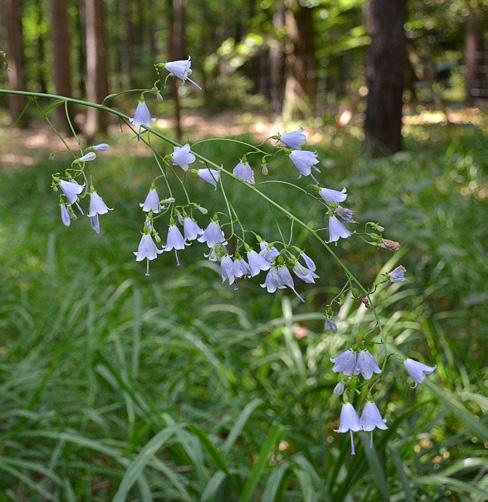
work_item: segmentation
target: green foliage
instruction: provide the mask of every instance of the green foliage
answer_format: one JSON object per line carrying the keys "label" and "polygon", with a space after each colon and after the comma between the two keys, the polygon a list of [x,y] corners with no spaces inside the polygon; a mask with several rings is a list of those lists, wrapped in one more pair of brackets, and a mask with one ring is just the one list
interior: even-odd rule
{"label": "green foliage", "polygon": [[[202,257],[203,248],[193,246],[182,254],[183,267],[177,270],[172,256],[163,255],[155,262],[149,280],[133,259],[142,219],[138,204],[144,197],[154,167],[151,158],[107,157],[97,165],[96,188],[115,210],[102,220],[103,234],[95,236],[84,217],[67,229],[60,225],[56,198],[49,190],[50,173],[65,166],[61,160],[45,162],[27,170],[0,171],[0,327],[1,421],[0,491],[4,500],[109,500],[240,501],[441,500],[485,500],[487,459],[483,451],[487,424],[481,417],[486,410],[484,352],[487,324],[486,305],[487,181],[486,135],[473,128],[429,128],[424,126],[409,130],[408,151],[387,160],[368,160],[359,156],[360,142],[345,133],[320,146],[328,186],[341,187],[346,181],[359,221],[379,220],[388,229],[387,237],[402,241],[402,255],[382,255],[386,271],[402,260],[412,282],[377,290],[375,294],[391,357],[387,375],[376,391],[390,428],[375,435],[375,448],[370,450],[360,441],[355,458],[350,456],[348,438],[334,433],[341,402],[331,394],[336,381],[328,358],[343,346],[363,335],[372,315],[347,297],[338,314],[339,334],[323,334],[322,297],[336,292],[342,275],[320,248],[300,234],[294,235],[318,263],[328,285],[307,290],[311,303],[302,306],[285,296],[269,296],[255,284],[242,283],[237,291],[221,286],[217,268]],[[243,189],[228,189],[237,210],[262,226],[256,229],[274,238],[276,219],[285,235],[290,231],[287,222],[253,200]],[[354,271],[365,270],[365,281],[378,274],[377,249],[366,249],[356,237],[337,250]],[[439,366],[429,383],[413,391],[396,354],[408,353]],[[319,226],[322,217],[286,186],[268,183],[265,187],[303,219]],[[204,153],[230,167],[243,152],[237,145],[208,143]],[[210,188],[196,180],[191,198],[206,202]],[[293,171],[287,161],[271,165],[271,169]]]}

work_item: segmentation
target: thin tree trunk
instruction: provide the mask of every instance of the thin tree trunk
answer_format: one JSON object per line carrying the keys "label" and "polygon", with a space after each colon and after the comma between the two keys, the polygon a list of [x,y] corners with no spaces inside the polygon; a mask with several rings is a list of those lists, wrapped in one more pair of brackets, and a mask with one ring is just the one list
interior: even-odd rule
{"label": "thin tree trunk", "polygon": [[271,107],[274,113],[281,113],[283,100],[285,75],[285,56],[282,47],[282,42],[279,35],[280,31],[282,31],[285,24],[285,13],[283,0],[278,0],[278,5],[276,11],[273,16],[273,25],[275,36],[269,41],[270,81]]}
{"label": "thin tree trunk", "polygon": [[47,85],[45,71],[46,55],[44,35],[42,31],[44,23],[44,7],[41,0],[36,0],[37,21],[37,38],[36,45],[37,67],[37,81],[40,92],[47,93]]}
{"label": "thin tree trunk", "polygon": [[[169,44],[168,51],[170,60],[178,60],[186,58],[185,34],[186,30],[186,0],[168,0],[170,29],[169,38]],[[175,134],[179,140],[182,136],[181,109],[177,81],[174,77],[171,80],[171,91],[174,102]]]}
{"label": "thin tree trunk", "polygon": [[287,65],[287,76],[285,88],[285,100],[283,108],[283,116],[285,120],[306,118],[312,116],[315,111],[316,88],[315,55],[315,42],[313,16],[313,9],[302,5],[296,0],[288,0],[285,16],[286,27],[289,40],[286,59]]}
{"label": "thin tree trunk", "polygon": [[132,68],[134,56],[134,33],[135,29],[133,21],[133,17],[132,0],[125,0],[124,3],[123,13],[125,18],[125,27],[124,50],[124,62],[126,82],[129,87],[132,87],[133,81],[133,77]]}
{"label": "thin tree trunk", "polygon": [[403,102],[404,74],[406,67],[406,40],[404,27],[407,9],[407,0],[369,0],[366,14],[368,31],[371,37],[371,44],[368,51],[368,58],[366,70],[366,76],[368,91],[366,116],[364,125],[366,145],[366,149],[372,154],[387,154],[402,150],[402,114]]}
{"label": "thin tree trunk", "polygon": [[467,104],[474,104],[478,96],[483,78],[482,72],[483,60],[483,20],[481,14],[474,12],[470,12],[467,18],[464,55],[465,63],[465,91]]}
{"label": "thin tree trunk", "polygon": [[[23,35],[20,6],[18,0],[4,0],[4,6],[5,16],[4,20],[7,30],[7,37],[8,79],[10,87],[17,90],[26,90],[26,85],[25,66],[23,40]],[[27,102],[25,97],[21,96],[9,96],[9,109],[12,120],[20,127],[27,127],[27,116],[21,115]]]}
{"label": "thin tree trunk", "polygon": [[[65,96],[72,96],[71,68],[70,37],[68,10],[68,0],[51,0],[50,4],[51,10],[51,33],[53,57],[53,68],[55,92],[60,95]],[[70,129],[67,120],[64,106],[58,106],[54,111],[54,116],[56,127],[61,130],[68,133]]]}
{"label": "thin tree trunk", "polygon": [[[86,57],[86,86],[87,96],[90,101],[97,102],[101,102],[108,93],[107,52],[105,26],[105,16],[103,0],[85,0],[85,7]],[[93,138],[97,131],[101,131],[105,132],[107,128],[107,115],[92,108],[87,109],[87,117],[85,131],[89,138]]]}

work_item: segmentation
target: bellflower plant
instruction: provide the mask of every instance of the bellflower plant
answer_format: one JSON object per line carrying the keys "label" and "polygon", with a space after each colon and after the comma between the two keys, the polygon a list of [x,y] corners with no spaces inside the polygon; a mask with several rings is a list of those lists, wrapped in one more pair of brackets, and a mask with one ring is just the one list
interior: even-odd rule
{"label": "bellflower plant", "polygon": [[179,79],[183,81],[189,81],[200,90],[202,90],[202,88],[188,76],[192,73],[191,64],[191,56],[186,60],[180,60],[168,62],[163,64],[167,71],[171,73]]}
{"label": "bellflower plant", "polygon": [[299,129],[288,133],[278,134],[278,139],[288,147],[295,150],[301,150],[302,145],[306,143],[306,136],[304,133],[304,128]]}
{"label": "bellflower plant", "polygon": [[345,433],[350,432],[351,444],[351,454],[354,455],[356,454],[354,444],[353,432],[357,432],[361,430],[360,420],[356,411],[351,403],[344,403],[341,410],[339,422],[339,428],[334,431],[341,433]]}
{"label": "bellflower plant", "polygon": [[221,272],[222,282],[227,281],[230,286],[234,283],[235,279],[234,262],[230,256],[227,255],[222,258],[221,263]]}
{"label": "bellflower plant", "polygon": [[352,376],[356,374],[357,366],[357,354],[353,350],[349,349],[340,354],[334,358],[329,359],[334,363],[332,370],[335,372],[340,372],[347,376]]}
{"label": "bellflower plant", "polygon": [[150,127],[154,121],[148,108],[143,98],[141,98],[138,103],[138,104],[134,113],[134,117],[130,119],[130,123],[137,129],[138,142],[140,140],[141,130],[142,127]]}
{"label": "bellflower plant", "polygon": [[384,430],[388,429],[386,422],[382,417],[379,410],[374,402],[368,401],[364,406],[359,422],[362,431],[370,432],[370,448],[374,447],[373,446],[373,432],[375,428],[379,429]]}
{"label": "bellflower plant", "polygon": [[154,185],[152,185],[143,203],[139,204],[143,211],[147,213],[147,212],[151,212],[156,214],[160,212],[163,208],[160,202],[160,199],[157,191]]}
{"label": "bellflower plant", "polygon": [[388,274],[389,277],[391,282],[394,283],[402,282],[405,280],[405,276],[406,270],[401,264]]}
{"label": "bellflower plant", "polygon": [[375,358],[369,351],[365,350],[361,350],[357,356],[357,371],[367,380],[371,378],[374,373],[379,374],[383,372],[379,367]]}
{"label": "bellflower plant", "polygon": [[179,250],[183,250],[185,247],[185,240],[178,227],[172,222],[168,229],[166,243],[163,250],[167,252],[174,250],[176,259],[177,266],[181,265],[180,264],[177,252]]}
{"label": "bellflower plant", "polygon": [[432,367],[419,362],[409,358],[404,361],[404,365],[407,371],[410,376],[414,381],[414,387],[422,383],[427,375],[433,373],[437,369],[437,365]]}
{"label": "bellflower plant", "polygon": [[351,236],[352,234],[336,216],[333,215],[329,217],[329,243],[336,242],[341,238],[345,239]]}
{"label": "bellflower plant", "polygon": [[317,184],[318,182],[312,174],[312,167],[318,172],[320,172],[318,168],[314,167],[319,163],[316,152],[307,151],[303,150],[293,150],[289,156],[298,171],[301,176],[311,176]]}
{"label": "bellflower plant", "polygon": [[186,241],[192,241],[196,239],[203,234],[203,231],[193,218],[186,216],[183,220],[184,237]]}
{"label": "bellflower plant", "polygon": [[171,155],[173,164],[176,165],[186,172],[189,168],[189,165],[193,163],[196,159],[195,155],[191,152],[190,145],[186,144],[181,147],[174,147],[173,153]]}
{"label": "bellflower plant", "polygon": [[347,198],[348,194],[346,188],[341,191],[325,188],[320,188],[319,193],[323,200],[327,202],[331,202],[339,204],[339,203],[344,202]]}
{"label": "bellflower plant", "polygon": [[100,229],[99,216],[108,213],[110,209],[105,203],[95,190],[90,193],[90,201],[88,217],[90,218],[90,222],[91,226],[95,231],[96,233],[100,233]]}
{"label": "bellflower plant", "polygon": [[71,225],[71,217],[68,209],[66,205],[67,204],[60,204],[61,215],[61,219],[63,224],[68,227]]}
{"label": "bellflower plant", "polygon": [[233,175],[242,180],[251,184],[255,184],[254,173],[251,167],[248,162],[241,161],[233,168]]}
{"label": "bellflower plant", "polygon": [[162,254],[163,250],[158,249],[151,236],[149,233],[145,233],[141,238],[138,249],[134,254],[136,257],[136,261],[143,261],[144,259],[147,261],[146,276],[149,276],[149,262],[157,258],[158,254]]}
{"label": "bellflower plant", "polygon": [[261,248],[260,254],[267,262],[272,263],[279,255],[280,254],[278,250],[273,246],[269,244],[265,241],[261,241],[263,242],[260,242],[260,250]]}
{"label": "bellflower plant", "polygon": [[251,249],[247,253],[247,257],[252,277],[257,276],[261,271],[265,271],[269,270],[271,266],[269,261],[264,258],[261,253],[258,254],[256,251]]}
{"label": "bellflower plant", "polygon": [[206,168],[201,168],[203,169],[198,169],[197,173],[198,175],[201,179],[215,187],[217,186],[217,182],[219,181],[220,177],[220,171],[214,169]]}
{"label": "bellflower plant", "polygon": [[202,234],[198,239],[199,242],[206,243],[209,248],[212,248],[217,245],[225,244],[225,237],[223,232],[218,221],[212,220]]}

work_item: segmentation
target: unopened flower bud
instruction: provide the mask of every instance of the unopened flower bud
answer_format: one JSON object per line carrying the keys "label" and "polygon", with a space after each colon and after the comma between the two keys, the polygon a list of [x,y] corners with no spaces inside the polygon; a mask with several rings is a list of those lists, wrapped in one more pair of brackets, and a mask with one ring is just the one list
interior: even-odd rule
{"label": "unopened flower bud", "polygon": [[92,161],[96,158],[96,154],[93,152],[88,152],[88,153],[84,155],[78,159],[77,158],[78,162],[85,162]]}
{"label": "unopened flower bud", "polygon": [[262,173],[263,175],[267,176],[269,172],[268,165],[265,163],[263,163],[261,167]]}
{"label": "unopened flower bud", "polygon": [[395,252],[399,250],[401,246],[399,242],[387,239],[381,239],[380,243],[380,247]]}
{"label": "unopened flower bud", "polygon": [[208,210],[205,208],[201,206],[198,206],[198,210],[199,210],[201,214],[206,215],[208,214]]}
{"label": "unopened flower bud", "polygon": [[343,394],[345,389],[345,385],[343,382],[339,382],[335,387],[333,391],[334,394],[339,396]]}

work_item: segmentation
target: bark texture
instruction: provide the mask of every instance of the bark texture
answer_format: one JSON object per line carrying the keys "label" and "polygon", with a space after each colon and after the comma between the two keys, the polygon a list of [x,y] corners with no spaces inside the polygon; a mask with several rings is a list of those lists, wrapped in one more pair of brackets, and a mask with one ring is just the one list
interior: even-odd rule
{"label": "bark texture", "polygon": [[[108,93],[107,52],[105,25],[105,13],[103,0],[85,0],[85,17],[86,21],[85,25],[86,41],[86,90],[88,100],[100,103]],[[108,122],[107,115],[92,108],[88,108],[87,113],[85,132],[90,139],[99,131],[106,131]]]}
{"label": "bark texture", "polygon": [[368,31],[371,37],[366,70],[366,77],[368,89],[366,117],[364,125],[366,148],[371,154],[378,155],[393,153],[402,149],[402,118],[404,79],[404,75],[406,67],[406,40],[404,27],[407,9],[407,0],[369,0],[366,15]]}
{"label": "bark texture", "polygon": [[465,91],[467,104],[474,104],[477,99],[481,96],[481,92],[483,85],[483,68],[484,64],[483,39],[483,19],[481,13],[472,12],[467,16],[465,43],[464,55],[465,69]]}

